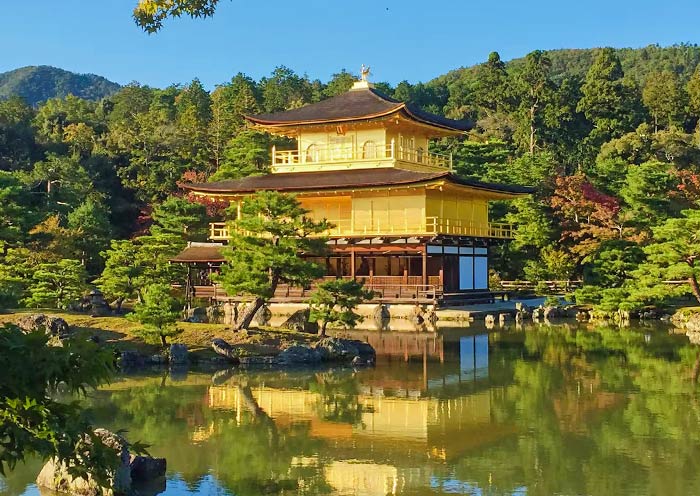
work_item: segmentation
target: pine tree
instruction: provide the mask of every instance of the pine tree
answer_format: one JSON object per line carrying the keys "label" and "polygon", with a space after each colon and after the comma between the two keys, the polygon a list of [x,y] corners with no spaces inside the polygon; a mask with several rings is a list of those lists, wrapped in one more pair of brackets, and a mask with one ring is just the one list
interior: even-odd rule
{"label": "pine tree", "polygon": [[355,312],[356,307],[364,301],[373,298],[373,292],[364,289],[362,283],[352,280],[337,279],[323,282],[315,290],[310,299],[310,311],[309,320],[321,322],[320,336],[325,336],[328,323],[341,325],[345,328],[352,328],[363,318]]}
{"label": "pine tree", "polygon": [[135,306],[134,312],[128,315],[128,319],[142,324],[143,328],[137,332],[148,342],[159,342],[164,349],[168,346],[167,339],[181,334],[183,330],[178,328],[174,325],[181,317],[177,299],[171,296],[171,289],[170,285],[157,283],[146,286],[142,292],[142,301]]}
{"label": "pine tree", "polygon": [[[697,241],[700,237],[700,210],[687,210],[682,212],[682,217],[669,219],[656,227],[652,228],[652,242],[643,249],[647,259],[632,274],[633,283],[630,300],[640,302],[641,304],[662,302],[670,297],[690,293],[700,304],[700,289],[698,285],[698,277],[700,273],[700,245]],[[688,285],[672,286],[663,282],[670,280],[686,280]]]}
{"label": "pine tree", "polygon": [[86,271],[79,260],[63,259],[57,262],[39,265],[33,275],[28,289],[30,296],[24,301],[28,306],[37,307],[67,308],[81,298],[86,289]]}
{"label": "pine tree", "polygon": [[247,176],[266,173],[271,162],[271,139],[269,134],[260,132],[250,129],[246,129],[241,131],[226,144],[223,157],[220,163],[220,167],[210,180],[215,181],[227,179],[239,179]]}
{"label": "pine tree", "polygon": [[180,92],[175,101],[175,106],[177,114],[177,125],[180,138],[179,154],[182,160],[191,168],[196,171],[209,173],[211,169],[210,164],[210,150],[209,129],[212,116],[212,102],[209,94],[203,87],[198,79],[194,79],[191,83]]}
{"label": "pine tree", "polygon": [[105,296],[116,301],[116,313],[121,312],[123,302],[135,295],[140,283],[143,271],[143,267],[138,264],[138,247],[132,240],[112,240],[110,248],[101,254],[105,261],[105,267],[101,275],[95,282]]}
{"label": "pine tree", "polygon": [[246,199],[241,207],[242,216],[231,223],[232,237],[224,255],[227,262],[222,268],[219,280],[229,295],[247,295],[253,298],[252,302],[240,316],[235,329],[247,328],[258,310],[273,296],[278,285],[284,283],[296,286],[306,286],[314,279],[322,275],[323,269],[301,257],[302,253],[322,254],[325,249],[325,240],[317,236],[329,229],[330,225],[325,221],[316,222],[306,217],[307,212],[294,196],[271,191],[261,191]]}
{"label": "pine tree", "polygon": [[67,227],[73,232],[71,242],[79,254],[83,265],[92,270],[99,270],[100,254],[108,245],[111,234],[111,227],[108,208],[102,203],[92,198],[89,198],[67,215]]}
{"label": "pine tree", "polygon": [[187,241],[205,241],[207,236],[208,220],[206,214],[206,208],[201,204],[190,201],[186,198],[172,196],[155,207],[153,211],[152,216],[154,223],[151,227],[151,234],[157,234],[161,233],[178,235]]}
{"label": "pine tree", "polygon": [[323,97],[328,98],[347,92],[358,78],[344,69],[337,73],[332,75],[331,79],[323,90]]}
{"label": "pine tree", "polygon": [[258,114],[261,110],[259,100],[258,89],[255,82],[249,77],[239,72],[228,84],[219,86],[211,93],[212,107],[212,117],[209,131],[214,162],[216,171],[220,169],[223,159],[226,146],[237,134],[245,129],[245,121],[244,116]]}
{"label": "pine tree", "polygon": [[686,87],[686,91],[688,96],[689,109],[691,114],[696,120],[700,118],[700,65],[698,65],[695,70]]}

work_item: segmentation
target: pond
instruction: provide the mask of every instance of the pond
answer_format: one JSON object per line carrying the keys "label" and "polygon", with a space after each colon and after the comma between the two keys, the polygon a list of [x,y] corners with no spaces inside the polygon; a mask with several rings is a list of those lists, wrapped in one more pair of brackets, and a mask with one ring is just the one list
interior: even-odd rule
{"label": "pond", "polygon": [[[167,457],[168,467],[165,495],[337,494],[341,495],[434,494],[513,495],[579,495],[700,494],[700,403],[692,375],[699,350],[683,335],[661,326],[625,328],[563,324],[504,329],[490,332],[473,328],[444,330],[439,333],[355,333],[359,337],[369,337],[379,352],[376,368],[299,371],[227,371],[212,373],[151,374],[124,376],[91,397],[97,424],[113,429],[126,428],[130,439],[149,443],[151,455]],[[0,483],[0,492],[13,496],[39,494],[33,482],[42,464],[29,461]]]}

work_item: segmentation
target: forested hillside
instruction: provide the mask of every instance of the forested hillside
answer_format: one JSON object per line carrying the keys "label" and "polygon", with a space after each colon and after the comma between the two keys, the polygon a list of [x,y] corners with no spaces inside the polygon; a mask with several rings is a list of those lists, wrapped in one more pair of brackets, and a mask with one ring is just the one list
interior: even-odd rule
{"label": "forested hillside", "polygon": [[[423,84],[376,85],[396,99],[412,101],[435,113],[474,120],[476,128],[464,139],[447,139],[435,144],[436,149],[453,152],[457,173],[478,179],[536,186],[537,192],[531,198],[493,206],[492,218],[517,224],[516,240],[495,249],[494,277],[539,280],[584,277],[587,285],[577,298],[608,309],[635,308],[662,301],[671,294],[700,293],[694,284],[698,251],[694,236],[700,228],[700,156],[698,133],[700,113],[700,49],[689,46],[662,48],[654,46],[639,50],[587,50],[535,51],[506,65],[495,52],[481,65],[452,72]],[[132,84],[97,102],[73,96],[51,99],[35,108],[16,97],[0,102],[0,252],[0,297],[6,304],[41,304],[41,280],[58,271],[69,271],[82,281],[99,276],[106,262],[109,274],[134,267],[129,284],[138,286],[137,276],[167,280],[178,276],[166,260],[189,240],[205,240],[208,217],[217,214],[217,205],[190,204],[178,188],[178,181],[235,178],[267,171],[271,146],[285,147],[291,144],[246,128],[243,115],[294,108],[346,91],[355,77],[343,70],[324,83],[304,77],[282,66],[257,82],[242,73],[208,93],[196,79],[185,85],[158,89]],[[128,290],[107,284],[104,273],[98,283],[114,298]],[[665,280],[683,280],[689,284],[667,285]]]}
{"label": "forested hillside", "polygon": [[26,103],[33,106],[52,98],[61,98],[72,95],[89,100],[99,100],[119,91],[120,85],[95,74],[78,74],[58,68],[47,66],[29,66],[2,73],[0,73],[0,99],[16,96],[23,98]]}

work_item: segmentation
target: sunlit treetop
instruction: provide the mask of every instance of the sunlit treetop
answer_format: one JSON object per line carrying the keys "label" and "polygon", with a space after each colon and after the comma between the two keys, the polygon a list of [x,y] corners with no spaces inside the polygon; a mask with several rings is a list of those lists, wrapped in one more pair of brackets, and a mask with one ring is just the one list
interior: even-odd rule
{"label": "sunlit treetop", "polygon": [[213,16],[219,0],[139,0],[137,6],[134,8],[133,15],[136,24],[148,33],[157,33],[163,26],[164,21],[169,18],[178,17],[183,15],[187,15],[193,18],[205,18]]}

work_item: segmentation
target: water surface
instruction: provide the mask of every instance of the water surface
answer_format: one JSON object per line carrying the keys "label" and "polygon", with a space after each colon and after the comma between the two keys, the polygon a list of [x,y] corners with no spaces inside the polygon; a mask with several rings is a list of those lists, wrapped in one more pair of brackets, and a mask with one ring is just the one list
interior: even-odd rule
{"label": "water surface", "polygon": [[[488,333],[474,328],[447,330],[438,334],[357,332],[358,337],[368,337],[380,354],[376,368],[305,371],[241,371],[175,374],[157,373],[123,377],[92,395],[96,423],[114,429],[127,428],[129,438],[151,443],[151,453],[168,459],[166,495],[256,495],[260,494],[409,495],[456,494],[491,495],[581,495],[700,494],[700,405],[691,375],[699,351],[682,335],[661,327],[588,327],[569,324],[506,329]],[[0,482],[0,492],[13,496],[39,494],[33,482],[42,464],[31,461]]]}

